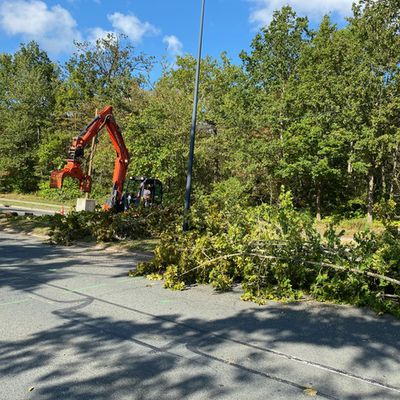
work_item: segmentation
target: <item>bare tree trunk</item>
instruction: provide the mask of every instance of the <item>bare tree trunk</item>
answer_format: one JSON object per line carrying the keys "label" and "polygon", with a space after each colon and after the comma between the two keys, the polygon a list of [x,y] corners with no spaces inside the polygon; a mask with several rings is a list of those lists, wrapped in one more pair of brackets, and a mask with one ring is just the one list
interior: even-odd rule
{"label": "bare tree trunk", "polygon": [[373,202],[374,182],[374,177],[373,172],[371,169],[369,173],[368,185],[368,189],[367,216],[367,221],[368,223],[372,223],[373,217]]}
{"label": "bare tree trunk", "polygon": [[317,221],[321,221],[321,189],[319,184],[317,185],[316,202],[316,217]]}
{"label": "bare tree trunk", "polygon": [[399,146],[399,145],[397,145],[395,150],[393,164],[393,169],[391,177],[390,187],[389,196],[390,194],[390,199],[393,199],[394,195],[394,189],[395,183],[397,179],[398,158]]}
{"label": "bare tree trunk", "polygon": [[386,198],[387,187],[386,182],[386,169],[384,165],[382,165],[381,170],[382,189],[382,191],[383,198]]}
{"label": "bare tree trunk", "polygon": [[350,157],[352,152],[353,152],[353,142],[351,142],[350,145],[350,154],[348,159],[347,170],[348,174],[351,174],[353,171],[353,167],[351,163]]}

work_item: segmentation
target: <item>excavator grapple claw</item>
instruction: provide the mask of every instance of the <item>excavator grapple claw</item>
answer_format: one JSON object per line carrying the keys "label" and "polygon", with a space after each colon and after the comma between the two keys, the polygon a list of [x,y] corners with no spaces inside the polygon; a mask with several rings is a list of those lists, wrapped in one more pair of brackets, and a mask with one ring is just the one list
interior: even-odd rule
{"label": "excavator grapple claw", "polygon": [[50,181],[50,187],[53,188],[57,188],[60,189],[61,187],[62,189],[64,176],[65,174],[63,170],[55,170],[51,172]]}

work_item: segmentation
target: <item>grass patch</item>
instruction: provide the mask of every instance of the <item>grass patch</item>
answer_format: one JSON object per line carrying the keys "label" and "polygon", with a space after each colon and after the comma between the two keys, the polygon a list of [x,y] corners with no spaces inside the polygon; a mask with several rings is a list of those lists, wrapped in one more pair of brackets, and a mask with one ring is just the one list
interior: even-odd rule
{"label": "grass patch", "polygon": [[[10,193],[0,193],[0,198],[10,200],[8,201],[16,200],[20,201],[33,202],[47,204],[56,206],[60,205],[60,201],[44,198],[36,194],[30,194]],[[71,206],[75,205],[75,200],[73,199],[71,200],[66,200],[63,202],[65,205],[69,205]]]}
{"label": "grass patch", "polygon": [[[383,232],[385,228],[381,221],[375,220],[371,223],[368,223],[366,217],[365,218],[361,218],[345,219],[340,221],[336,226],[335,232],[339,233],[344,229],[345,233],[342,238],[349,240],[353,239],[354,235],[358,232],[367,230],[367,229],[377,234],[379,234]],[[321,234],[326,231],[328,227],[333,221],[332,217],[327,217],[322,220],[315,223],[315,227],[317,231]]]}
{"label": "grass patch", "polygon": [[20,233],[31,234],[39,236],[48,236],[50,229],[49,221],[45,218],[32,217],[28,216],[8,216],[4,214],[0,214],[0,230],[12,232],[16,233]]}
{"label": "grass patch", "polygon": [[129,240],[122,242],[119,244],[121,248],[132,251],[145,252],[153,252],[159,243],[159,239],[144,239],[140,240]]}
{"label": "grass patch", "polygon": [[152,253],[159,244],[159,239],[148,239],[128,240],[128,239],[116,243],[108,242],[104,242],[100,243],[101,249],[114,249],[120,251],[138,252],[147,253]]}
{"label": "grass patch", "polygon": [[62,203],[51,200],[44,199],[36,195],[27,195],[12,193],[7,193],[5,194],[0,194],[0,204],[12,206],[16,206],[24,208],[37,209],[52,211],[59,211],[63,205],[66,211],[72,208],[74,201],[70,200]]}
{"label": "grass patch", "polygon": [[[62,205],[53,205],[41,203],[26,202],[22,201],[8,200],[4,200],[0,198],[0,204],[2,204],[5,206],[11,206],[20,207],[24,209],[32,209],[50,211],[58,211],[61,209]],[[70,209],[69,208],[68,206],[64,206],[65,211],[66,210]]]}

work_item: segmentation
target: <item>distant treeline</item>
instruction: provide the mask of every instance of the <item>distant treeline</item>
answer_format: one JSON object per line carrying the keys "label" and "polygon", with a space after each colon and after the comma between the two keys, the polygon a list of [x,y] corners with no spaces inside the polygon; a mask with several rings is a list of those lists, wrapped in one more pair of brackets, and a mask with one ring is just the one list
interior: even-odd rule
{"label": "distant treeline", "polygon": [[[297,207],[310,210],[318,216],[338,212],[342,214],[367,213],[372,216],[374,204],[400,199],[400,10],[397,0],[362,0],[355,6],[346,26],[340,29],[325,15],[316,31],[311,29],[307,19],[300,17],[288,6],[275,13],[271,23],[256,34],[251,44],[251,51],[240,53],[241,65],[234,65],[225,53],[217,60],[207,57],[202,64],[194,181],[195,197],[204,194],[244,200],[249,204],[275,203],[282,185],[291,190]],[[167,201],[182,202],[185,181],[194,79],[195,61],[190,55],[179,57],[173,66],[165,66],[162,76],[153,85],[149,84],[148,75],[156,60],[151,56],[137,53],[124,36],[109,36],[94,43],[77,43],[76,51],[64,65],[56,65],[34,41],[23,45],[13,54],[0,54],[0,191],[38,192],[46,196],[60,195],[47,188],[50,171],[63,165],[70,141],[94,116],[95,110],[111,103],[131,154],[130,174],[157,177],[164,182]],[[109,192],[115,152],[104,133],[99,140],[95,157],[94,194],[100,197]],[[61,195],[76,195],[71,188]]]}

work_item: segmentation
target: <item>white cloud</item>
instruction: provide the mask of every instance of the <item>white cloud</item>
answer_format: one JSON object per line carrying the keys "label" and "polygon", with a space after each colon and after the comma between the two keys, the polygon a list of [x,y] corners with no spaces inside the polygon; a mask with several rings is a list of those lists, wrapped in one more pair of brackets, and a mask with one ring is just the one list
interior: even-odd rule
{"label": "white cloud", "polygon": [[64,52],[69,52],[73,47],[73,40],[81,40],[81,36],[77,28],[77,23],[68,11],[59,5],[56,5],[50,8],[44,1],[38,0],[5,0],[0,5],[0,28],[10,35],[20,35],[27,40],[35,40],[45,49],[52,53],[56,54]]}
{"label": "white cloud", "polygon": [[167,51],[174,57],[178,55],[182,55],[182,50],[183,46],[179,39],[176,36],[172,35],[168,35],[163,37],[163,43],[167,43]]}
{"label": "white cloud", "polygon": [[114,29],[128,36],[131,41],[136,43],[140,42],[145,35],[156,35],[160,31],[148,22],[141,22],[134,14],[127,15],[117,12],[114,13],[107,16],[112,25]]}
{"label": "white cloud", "polygon": [[260,26],[268,24],[271,20],[274,11],[279,9],[286,5],[290,5],[296,12],[302,15],[306,15],[311,19],[315,19],[319,18],[325,14],[332,12],[337,13],[341,18],[350,14],[352,4],[354,0],[248,0],[254,5],[250,15],[250,22]]}
{"label": "white cloud", "polygon": [[94,43],[98,40],[105,38],[109,35],[113,35],[114,37],[118,37],[117,36],[116,32],[110,30],[106,30],[102,28],[98,27],[94,28],[89,31],[88,39],[86,39],[90,42]]}

